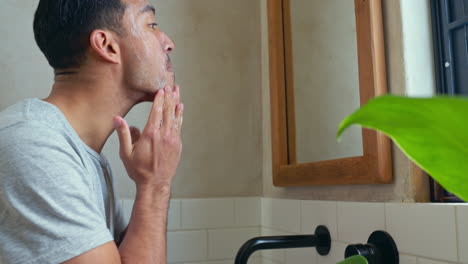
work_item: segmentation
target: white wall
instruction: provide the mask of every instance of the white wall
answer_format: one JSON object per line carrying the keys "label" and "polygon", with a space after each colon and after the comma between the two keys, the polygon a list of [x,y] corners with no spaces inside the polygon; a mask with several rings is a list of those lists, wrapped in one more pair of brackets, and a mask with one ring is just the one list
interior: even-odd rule
{"label": "white wall", "polygon": [[[319,224],[327,224],[332,231],[335,245],[328,259],[319,257],[311,249],[268,252],[263,255],[265,263],[334,263],[341,258],[347,243],[363,243],[374,229],[385,229],[393,235],[402,254],[401,264],[468,263],[468,230],[465,224],[468,220],[468,207],[461,205],[442,205],[387,203],[360,203],[274,199],[257,197],[244,198],[239,196],[260,195],[261,174],[263,170],[265,196],[302,196],[310,200],[320,196],[327,196],[339,199],[398,201],[411,198],[410,167],[400,152],[395,155],[397,182],[392,186],[383,188],[372,186],[275,189],[271,183],[271,163],[268,79],[267,37],[260,38],[259,24],[266,28],[266,2],[247,0],[165,0],[157,4],[161,25],[175,41],[177,46],[174,56],[178,78],[183,90],[183,99],[188,108],[184,134],[185,150],[174,188],[175,197],[230,196],[222,199],[174,199],[171,203],[169,222],[169,260],[173,263],[231,263],[238,246],[250,237],[258,235],[309,233]],[[0,49],[0,110],[25,97],[46,98],[52,84],[52,72],[36,45],[32,34],[32,18],[37,1],[0,0],[0,34],[4,37]],[[419,48],[411,34],[415,33],[420,42],[428,43],[429,33],[427,29],[427,0],[403,1],[400,11],[400,1],[384,1],[385,5],[389,85],[394,93],[404,94],[419,90],[432,85],[427,76],[431,75],[428,45],[410,60],[411,53]],[[128,182],[117,157],[115,136],[106,147],[106,153],[111,160],[119,185],[119,196],[133,198],[133,189],[126,187]],[[144,126],[150,105],[142,105],[133,110],[127,118],[130,123]],[[424,22],[413,24],[422,27],[421,31],[411,31],[412,19]],[[124,201],[128,216],[133,201]],[[254,255],[254,261],[258,261],[260,255]],[[401,13],[405,19],[400,20]]]}
{"label": "white wall", "polygon": [[433,49],[431,21],[431,13],[429,0],[417,0],[407,1],[401,0],[401,6],[404,55],[405,61],[406,93],[408,96],[421,97],[427,97],[435,94],[435,79],[434,68]]}
{"label": "white wall", "polygon": [[[351,244],[365,244],[370,234],[378,230],[387,231],[394,239],[400,254],[400,264],[446,264],[453,263],[468,264],[468,226],[468,204],[417,204],[320,201],[288,199],[276,199],[260,197],[226,197],[228,198],[192,199],[176,199],[171,201],[168,224],[168,263],[188,263],[223,264],[232,263],[241,245],[251,238],[258,236],[313,234],[317,226],[324,225],[329,229],[332,240],[331,252],[326,256],[319,256],[314,248],[294,249],[283,249],[258,251],[251,256],[249,264],[261,262],[267,264],[334,264],[344,259],[345,248]],[[133,200],[123,200],[123,204],[128,219],[130,214]]]}
{"label": "white wall", "polygon": [[[261,172],[261,117],[260,40],[259,1],[245,0],[151,0],[157,10],[157,21],[162,29],[172,38],[176,46],[171,56],[175,67],[177,83],[181,86],[182,100],[185,104],[184,125],[182,138],[184,146],[181,162],[174,180],[172,197],[179,198],[240,196],[260,195],[262,179]],[[117,145],[118,140],[115,133],[110,139],[105,151],[109,156],[112,166],[117,169],[119,193],[120,197],[132,198],[136,192],[127,177],[118,156]],[[149,112],[145,109],[138,112],[131,112],[128,120],[142,128]]]}
{"label": "white wall", "polygon": [[53,73],[45,58],[35,43],[32,26],[33,22],[33,13],[37,5],[38,1],[28,1],[0,0],[0,33],[2,40],[0,47],[0,110],[1,110],[21,99],[28,97],[38,97],[42,98],[47,96],[53,81]]}
{"label": "white wall", "polygon": [[[185,104],[185,110],[183,137],[184,148],[179,169],[173,185],[173,198],[191,197],[253,196],[261,194],[262,175],[261,155],[262,151],[261,140],[260,36],[259,1],[245,0],[199,0],[195,1],[183,0],[156,0],[151,2],[156,6],[158,16],[157,21],[161,27],[175,42],[176,48],[172,55],[178,82],[181,86],[182,100]],[[33,17],[38,1],[12,0],[0,0],[0,34],[4,37],[0,47],[0,110],[24,98],[31,97],[44,98],[48,96],[53,83],[53,72],[35,42],[32,29]],[[134,184],[127,176],[118,154],[118,139],[115,132],[105,146],[103,152],[109,159],[115,176],[118,197],[133,198],[135,194]],[[136,106],[126,118],[129,124],[143,128],[149,114],[150,103]]]}

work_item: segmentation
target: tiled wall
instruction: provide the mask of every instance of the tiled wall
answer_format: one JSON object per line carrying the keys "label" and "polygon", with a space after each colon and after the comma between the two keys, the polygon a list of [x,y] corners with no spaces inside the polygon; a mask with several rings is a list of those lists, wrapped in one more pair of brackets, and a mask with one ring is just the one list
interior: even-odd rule
{"label": "tiled wall", "polygon": [[343,260],[346,246],[350,244],[365,243],[372,232],[378,230],[385,230],[391,234],[395,241],[400,252],[400,264],[425,264],[468,263],[468,205],[384,203],[364,203],[292,200],[262,198],[262,235],[303,234],[312,234],[317,226],[322,224],[327,225],[331,233],[332,241],[332,248],[329,256],[323,257],[318,255],[315,250],[307,249],[285,250],[274,250],[263,254],[264,263],[324,264],[333,263]]}
{"label": "tiled wall", "polygon": [[[243,243],[249,239],[260,235],[261,213],[261,200],[257,197],[250,198],[230,198],[208,199],[175,199],[171,201],[170,206],[168,220],[168,263],[175,264],[232,264],[239,248]],[[128,221],[133,204],[133,200],[122,200],[125,215]],[[260,253],[255,253],[250,259],[249,264],[260,264]]]}
{"label": "tiled wall", "polygon": [[[385,230],[393,236],[400,252],[400,264],[435,264],[458,263],[468,264],[468,205],[384,203],[364,203],[275,199],[258,197],[244,198],[234,198],[215,199],[177,199],[170,202],[168,230],[168,262],[173,263],[198,263],[215,264],[234,263],[234,258],[240,246],[250,238],[261,235],[313,234],[317,225],[325,225],[329,228],[333,242],[330,254],[325,257],[318,255],[313,248],[262,251],[254,254],[249,263],[278,264],[335,264],[343,259],[346,246],[350,244],[365,243],[372,232],[378,230]],[[122,200],[128,218],[131,209],[132,200]]]}

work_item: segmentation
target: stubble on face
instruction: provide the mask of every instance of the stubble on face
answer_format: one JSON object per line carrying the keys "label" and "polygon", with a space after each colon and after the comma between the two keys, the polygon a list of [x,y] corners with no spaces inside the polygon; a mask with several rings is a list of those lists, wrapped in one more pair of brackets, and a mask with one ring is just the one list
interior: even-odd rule
{"label": "stubble on face", "polygon": [[173,71],[173,64],[168,54],[164,68],[165,73],[163,82],[159,84],[159,89],[163,89],[166,86],[174,87],[175,83],[175,74]]}
{"label": "stubble on face", "polygon": [[147,1],[137,0],[130,0],[127,4],[127,8],[124,19],[128,33],[128,37],[126,44],[129,55],[127,58],[129,63],[128,67],[129,71],[126,79],[130,80],[130,86],[138,90],[148,93],[154,93],[158,90],[163,88],[168,85],[174,86],[174,74],[168,70],[169,57],[165,54],[160,37],[163,33],[158,30],[150,29],[149,23],[154,23],[154,15],[150,12],[142,12],[148,5]]}

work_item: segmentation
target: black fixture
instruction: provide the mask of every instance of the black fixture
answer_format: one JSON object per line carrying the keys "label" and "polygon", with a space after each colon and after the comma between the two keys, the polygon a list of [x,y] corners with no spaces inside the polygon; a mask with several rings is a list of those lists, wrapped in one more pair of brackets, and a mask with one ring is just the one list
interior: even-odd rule
{"label": "black fixture", "polygon": [[345,253],[345,258],[352,257],[350,256],[358,255],[362,256],[366,258],[369,264],[399,264],[399,254],[395,243],[393,239],[387,232],[383,231],[374,231],[370,236],[366,245],[358,244],[350,245],[346,248]]}
{"label": "black fixture", "polygon": [[246,264],[251,254],[258,250],[275,249],[297,248],[316,247],[317,252],[321,255],[326,255],[329,253],[331,245],[331,240],[329,230],[324,226],[318,226],[315,231],[315,235],[301,235],[279,236],[256,237],[245,242],[239,250],[235,260],[235,264]]}

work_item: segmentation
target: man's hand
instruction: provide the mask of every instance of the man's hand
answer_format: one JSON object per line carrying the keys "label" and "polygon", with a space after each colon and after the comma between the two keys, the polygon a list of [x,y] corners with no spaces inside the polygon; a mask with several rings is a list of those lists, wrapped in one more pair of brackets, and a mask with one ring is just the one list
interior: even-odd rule
{"label": "man's hand", "polygon": [[137,183],[137,191],[130,221],[125,237],[119,247],[112,241],[88,251],[81,255],[67,261],[63,264],[101,263],[112,264],[153,263],[166,263],[166,243],[167,210],[170,192],[170,186],[180,159],[182,145],[180,140],[183,111],[183,105],[179,103],[180,97],[179,87],[175,86],[174,90],[166,86],[166,91],[160,90],[155,97],[149,119],[141,135],[137,128],[129,128],[125,120],[118,116],[114,118],[120,142],[120,156],[130,177]]}
{"label": "man's hand", "polygon": [[181,132],[183,116],[183,104],[180,104],[180,90],[177,85],[173,89],[168,86],[163,90],[159,90],[155,98],[149,118],[141,136],[138,130],[134,128],[130,129],[128,125],[124,119],[118,116],[114,117],[114,123],[117,130],[120,143],[120,156],[130,177],[136,183],[137,187],[147,186],[152,187],[169,187],[175,174],[179,162],[182,149],[181,136]]}

